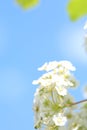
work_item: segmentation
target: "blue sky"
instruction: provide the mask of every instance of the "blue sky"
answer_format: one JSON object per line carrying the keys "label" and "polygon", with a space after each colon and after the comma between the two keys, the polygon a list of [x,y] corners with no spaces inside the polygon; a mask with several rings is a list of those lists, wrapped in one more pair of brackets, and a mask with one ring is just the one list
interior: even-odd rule
{"label": "blue sky", "polygon": [[78,80],[80,80],[81,85],[77,90],[73,90],[72,93],[78,101],[83,98],[81,90],[83,85],[87,83],[87,55],[84,50],[83,46],[84,38],[84,34],[83,27],[87,17],[85,17],[75,22],[71,22],[66,11],[67,0],[62,1],[55,0],[55,2],[50,0],[42,0],[38,6],[33,9],[26,11],[24,11],[11,0],[8,1],[6,0],[5,1],[1,0],[0,15],[0,130],[34,130],[33,125],[34,121],[33,120],[33,113],[32,109],[33,97],[36,87],[32,85],[32,80],[36,79],[42,74],[37,71],[37,68],[46,62],[57,60],[57,61],[62,60],[68,60],[72,62],[77,69],[75,73],[74,73]]}

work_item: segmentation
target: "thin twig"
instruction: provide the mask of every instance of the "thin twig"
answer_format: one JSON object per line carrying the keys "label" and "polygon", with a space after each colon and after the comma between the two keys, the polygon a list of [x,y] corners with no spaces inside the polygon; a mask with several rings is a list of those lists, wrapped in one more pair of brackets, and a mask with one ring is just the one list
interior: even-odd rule
{"label": "thin twig", "polygon": [[82,100],[77,102],[75,102],[71,104],[67,104],[67,108],[68,107],[79,104],[85,102],[87,102],[87,99]]}
{"label": "thin twig", "polygon": [[87,99],[85,99],[80,101],[70,104],[72,105],[76,105],[87,101]]}

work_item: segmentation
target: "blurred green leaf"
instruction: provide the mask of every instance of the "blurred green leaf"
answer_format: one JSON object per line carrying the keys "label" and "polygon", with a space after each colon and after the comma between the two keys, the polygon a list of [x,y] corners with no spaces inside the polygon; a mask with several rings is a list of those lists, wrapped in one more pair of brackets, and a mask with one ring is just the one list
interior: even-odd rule
{"label": "blurred green leaf", "polygon": [[70,0],[68,3],[67,9],[69,14],[70,19],[74,21],[80,18],[85,15],[87,15],[87,0]]}
{"label": "blurred green leaf", "polygon": [[35,6],[39,3],[39,0],[16,0],[16,1],[23,9],[27,9]]}

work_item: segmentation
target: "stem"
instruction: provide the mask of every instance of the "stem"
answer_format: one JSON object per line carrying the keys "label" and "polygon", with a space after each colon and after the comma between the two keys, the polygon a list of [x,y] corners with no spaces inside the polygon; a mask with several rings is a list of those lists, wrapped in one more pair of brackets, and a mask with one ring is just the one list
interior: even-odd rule
{"label": "stem", "polygon": [[85,99],[80,101],[70,104],[72,105],[76,105],[87,101],[87,99]]}
{"label": "stem", "polygon": [[53,91],[51,91],[52,100],[55,105],[54,94],[53,96]]}
{"label": "stem", "polygon": [[79,104],[85,102],[87,102],[87,99],[82,100],[77,102],[75,102],[71,104],[67,104],[68,107]]}

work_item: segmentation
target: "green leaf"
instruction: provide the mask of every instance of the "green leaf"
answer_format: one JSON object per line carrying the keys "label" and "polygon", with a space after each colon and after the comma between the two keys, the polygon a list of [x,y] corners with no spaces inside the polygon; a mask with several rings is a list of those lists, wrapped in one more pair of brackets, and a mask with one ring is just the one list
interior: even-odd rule
{"label": "green leaf", "polygon": [[87,0],[70,0],[68,3],[67,10],[69,14],[70,19],[73,21],[77,20],[82,17],[82,16],[87,15]]}
{"label": "green leaf", "polygon": [[16,1],[23,9],[27,9],[35,6],[39,3],[39,0],[16,0]]}

